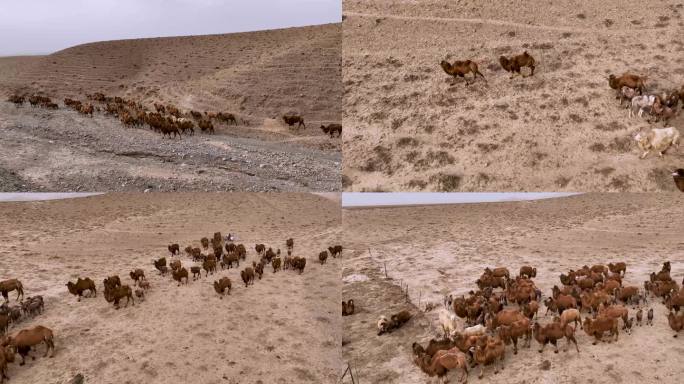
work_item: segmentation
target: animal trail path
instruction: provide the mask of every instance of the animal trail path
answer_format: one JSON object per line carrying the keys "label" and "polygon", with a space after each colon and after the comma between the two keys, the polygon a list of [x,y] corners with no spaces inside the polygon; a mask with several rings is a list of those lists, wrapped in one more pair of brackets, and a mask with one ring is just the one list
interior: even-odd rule
{"label": "animal trail path", "polygon": [[[397,20],[414,20],[427,21],[450,22],[457,22],[477,24],[487,24],[501,26],[506,26],[550,31],[582,33],[634,33],[635,29],[607,29],[585,28],[579,28],[559,26],[553,26],[529,24],[494,19],[472,18],[452,18],[432,16],[407,16],[387,14],[360,13],[358,12],[345,12],[343,16],[348,16],[370,18],[385,18]],[[639,32],[645,32],[662,31],[662,29],[654,28],[641,28]]]}

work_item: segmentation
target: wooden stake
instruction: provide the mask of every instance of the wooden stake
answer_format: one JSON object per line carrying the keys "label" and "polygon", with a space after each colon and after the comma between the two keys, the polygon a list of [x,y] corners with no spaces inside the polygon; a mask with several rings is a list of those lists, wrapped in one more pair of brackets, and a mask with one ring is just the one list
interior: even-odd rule
{"label": "wooden stake", "polygon": [[347,367],[344,372],[342,376],[339,381],[339,383],[341,383],[348,372],[350,376],[352,381],[352,384],[358,384],[355,379],[354,376],[353,371],[350,364],[348,363]]}

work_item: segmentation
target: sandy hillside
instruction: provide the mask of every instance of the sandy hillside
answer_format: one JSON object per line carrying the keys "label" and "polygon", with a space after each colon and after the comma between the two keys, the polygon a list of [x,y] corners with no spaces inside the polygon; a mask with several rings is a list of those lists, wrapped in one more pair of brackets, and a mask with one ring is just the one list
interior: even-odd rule
{"label": "sandy hillside", "polygon": [[[156,383],[179,382],[224,383],[312,383],[333,382],[341,369],[339,303],[341,286],[339,260],[330,259],[326,266],[313,262],[321,248],[338,242],[340,219],[339,204],[332,199],[306,194],[213,194],[176,194],[118,194],[52,202],[0,204],[1,219],[0,278],[17,277],[22,280],[27,295],[43,295],[46,301],[45,313],[10,328],[11,334],[22,328],[40,324],[53,328],[56,336],[56,356],[52,359],[42,358],[43,346],[38,349],[40,357],[24,366],[10,365],[11,383],[63,383],[80,371],[89,383]],[[199,239],[218,230],[233,233],[248,247],[247,263],[257,259],[253,246],[259,241],[285,250],[285,239],[291,236],[295,239],[294,253],[307,257],[308,263],[302,276],[290,271],[274,273],[267,267],[263,279],[248,288],[241,284],[238,269],[229,269],[179,288],[170,277],[161,277],[150,264],[153,258],[170,255],[165,248],[170,241],[199,246]],[[152,287],[144,302],[116,310],[102,298],[102,280],[108,274],[120,274],[124,284],[132,284],[127,272],[134,268],[143,268]],[[91,276],[98,284],[98,297],[77,302],[63,285],[78,276]],[[229,276],[234,286],[231,294],[220,301],[210,283],[222,276]],[[193,264],[187,256],[180,259],[188,269]]]}
{"label": "sandy hillside", "polygon": [[145,102],[170,102],[182,108],[211,111],[221,110],[229,111],[253,120],[271,118],[290,109],[300,112],[312,120],[328,120],[339,121],[341,110],[340,68],[341,26],[337,24],[231,34],[123,40],[90,43],[73,47],[45,56],[6,58],[0,59],[0,88],[5,92],[16,89],[43,92],[49,95],[75,97],[99,91],[106,94],[131,98]]}
{"label": "sandy hillside", "polygon": [[[684,275],[684,241],[682,237],[684,196],[680,194],[590,194],[541,201],[375,209],[344,209],[343,216],[345,238],[350,239],[343,269],[343,299],[354,299],[358,314],[344,318],[343,359],[353,364],[362,382],[409,383],[425,383],[427,376],[412,362],[411,345],[415,340],[426,344],[429,339],[439,334],[437,311],[422,313],[416,307],[424,309],[427,302],[441,305],[444,294],[465,294],[476,287],[475,281],[486,266],[507,266],[515,275],[524,264],[538,267],[536,285],[548,296],[560,273],[583,265],[621,260],[628,264],[625,284],[642,286],[651,271],[659,270],[663,261],[671,260],[673,278],[680,283]],[[504,372],[495,376],[491,367],[485,372],[486,383],[587,383],[608,380],[625,383],[675,383],[680,381],[683,347],[681,335],[675,339],[667,321],[667,309],[654,299],[647,304],[655,310],[654,327],[637,327],[630,336],[621,332],[617,343],[591,345],[592,340],[582,331],[578,331],[579,355],[573,350],[564,354],[565,341],[560,341],[561,351],[557,356],[548,345],[541,356],[537,351],[538,344],[533,340],[531,349],[522,348],[516,357],[507,346]],[[376,336],[376,322],[379,315],[394,313],[406,308],[416,315],[405,327],[389,335]],[[588,371],[602,373],[602,379],[593,380],[586,377]],[[540,323],[546,324],[552,316],[543,316],[545,309],[542,304]],[[409,303],[400,287],[408,284]],[[551,368],[545,371],[540,365],[547,359]],[[390,279],[384,279],[384,262]],[[476,381],[476,374],[471,372],[469,379]],[[452,382],[456,382],[458,375],[451,375]],[[630,307],[630,316],[635,316],[635,310]]]}
{"label": "sandy hillside", "polygon": [[[11,149],[0,157],[1,174],[14,172],[19,180],[4,182],[9,185],[36,185],[25,189],[64,190],[84,189],[138,191],[151,184],[161,190],[212,190],[281,191],[340,190],[339,176],[341,164],[340,139],[331,139],[320,130],[320,125],[341,121],[341,24],[326,25],[234,34],[126,40],[90,43],[73,47],[45,56],[0,58],[0,128],[4,146]],[[175,144],[145,129],[125,129],[118,120],[97,111],[93,120],[64,109],[61,100],[66,97],[85,101],[85,94],[95,92],[124,97],[152,108],[153,103],[173,104],[183,111],[231,112],[237,116],[238,125],[216,124],[216,136],[195,135]],[[49,111],[28,107],[16,108],[4,100],[14,92],[43,94],[60,101],[60,111]],[[305,118],[306,128],[290,130],[279,117],[287,113],[299,113]],[[35,161],[30,155],[35,152],[48,161],[40,167],[56,177],[48,179],[31,171]],[[105,179],[90,186],[88,180],[98,177]],[[198,178],[202,165],[211,170]],[[87,175],[73,175],[75,166]],[[229,179],[210,186],[210,180]],[[133,156],[126,152],[142,152]]]}
{"label": "sandy hillside", "polygon": [[[684,46],[678,34],[683,28],[684,3],[677,1],[648,0],[644,2],[588,1],[553,2],[537,0],[507,3],[493,0],[436,1],[373,1],[345,0],[343,28],[344,136],[344,190],[417,191],[651,191],[674,190],[670,172],[684,163],[682,147],[661,158],[652,155],[641,161],[632,134],[653,125],[639,118],[628,119],[626,108],[621,110],[607,81],[608,74],[631,71],[647,76],[647,91],[661,93],[684,85]],[[454,82],[438,65],[445,58],[449,60],[475,60],[488,82],[479,79],[468,87],[461,78]],[[534,77],[513,78],[498,65],[498,56],[519,54],[526,50],[538,61]],[[669,123],[684,132],[684,113]]]}

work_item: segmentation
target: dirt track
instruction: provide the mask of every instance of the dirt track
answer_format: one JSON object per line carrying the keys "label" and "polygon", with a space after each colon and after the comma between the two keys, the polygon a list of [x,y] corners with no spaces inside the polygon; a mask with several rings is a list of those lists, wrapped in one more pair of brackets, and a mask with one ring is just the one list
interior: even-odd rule
{"label": "dirt track", "polygon": [[[350,191],[674,191],[670,172],[684,164],[683,148],[672,149],[662,158],[652,155],[641,161],[632,135],[640,129],[663,125],[627,117],[627,109],[620,109],[607,82],[607,74],[631,71],[648,76],[647,91],[661,93],[684,85],[684,46],[677,36],[683,27],[681,2],[650,1],[638,3],[577,1],[552,3],[536,0],[508,5],[497,1],[458,1],[429,0],[417,3],[388,0],[370,2],[345,0],[343,29],[344,135],[343,185]],[[537,68],[533,77],[511,79],[496,61],[500,55],[512,56],[526,50],[536,58]],[[471,59],[477,62],[487,81],[479,79],[467,87],[462,79],[452,80],[438,65],[445,58],[450,61]],[[684,133],[684,113],[669,123]]]}
{"label": "dirt track", "polygon": [[[44,383],[65,383],[79,372],[85,376],[85,382],[106,384],[192,382],[213,384],[278,383],[334,383],[341,369],[341,320],[339,315],[340,279],[340,260],[331,258],[324,266],[315,261],[319,251],[339,241],[340,219],[339,196],[322,197],[309,194],[270,194],[256,193],[210,194],[167,193],[163,194],[117,194],[44,202],[0,203],[0,278],[15,277],[22,280],[26,296],[41,295],[45,298],[45,313],[10,326],[10,333],[39,324],[54,330],[56,347],[54,359],[42,358],[43,346],[34,351],[35,361],[28,360],[25,367],[11,363],[8,374],[13,384]],[[199,239],[218,231],[235,234],[247,247],[247,260],[237,268],[222,270],[180,287],[168,276],[161,277],[152,265],[152,260],[164,256],[171,261],[167,246],[171,242],[200,247]],[[285,250],[285,238],[295,239],[294,255],[304,256],[308,261],[303,275],[287,269],[274,274],[268,265],[262,278],[246,289],[238,273],[258,258],[253,245],[259,243]],[[145,301],[117,310],[103,299],[102,282],[107,275],[118,274],[124,284],[133,284],[127,273],[135,268],[142,268],[151,286]],[[96,298],[77,299],[68,293],[64,283],[89,275],[96,283],[99,292]],[[232,280],[231,294],[219,299],[211,283],[225,276]],[[186,268],[196,264],[184,255],[179,258]],[[10,305],[15,305],[15,294],[10,294]]]}
{"label": "dirt track", "polygon": [[[587,265],[622,260],[628,265],[624,284],[642,286],[650,272],[659,270],[664,260],[672,261],[672,278],[679,283],[684,276],[684,245],[681,229],[684,225],[683,194],[591,194],[538,201],[343,210],[343,225],[348,251],[343,268],[343,300],[354,299],[357,314],[343,318],[343,359],[355,367],[361,382],[406,383],[429,383],[427,377],[412,361],[411,345],[415,340],[426,345],[428,340],[441,334],[436,311],[421,313],[427,301],[440,306],[445,294],[463,295],[476,288],[475,281],[486,267],[506,266],[516,276],[521,265],[533,265],[538,270],[535,282],[545,295],[549,295],[561,272]],[[542,354],[537,353],[538,345],[533,339],[531,349],[521,348],[515,357],[510,346],[506,348],[505,369],[496,376],[489,367],[482,382],[489,383],[588,383],[608,380],[625,383],[677,383],[681,381],[682,333],[675,339],[667,321],[667,309],[656,299],[651,299],[646,308],[652,307],[655,312],[654,327],[636,327],[631,335],[621,331],[618,342],[591,345],[592,339],[581,330],[576,331],[580,352],[562,352],[566,341],[560,341],[561,352],[556,356],[548,345]],[[388,315],[408,308],[415,316],[401,329],[388,335],[377,336],[376,321],[381,314]],[[552,320],[542,304],[538,319],[543,325]],[[399,284],[408,285],[410,303],[406,301]],[[600,372],[600,379],[589,379],[586,372]],[[477,369],[469,375],[469,382],[476,382]],[[456,382],[460,372],[450,374],[451,382]],[[635,309],[629,306],[629,316],[635,316]],[[550,362],[550,368],[542,368],[545,361]],[[390,280],[384,277],[385,264]]]}

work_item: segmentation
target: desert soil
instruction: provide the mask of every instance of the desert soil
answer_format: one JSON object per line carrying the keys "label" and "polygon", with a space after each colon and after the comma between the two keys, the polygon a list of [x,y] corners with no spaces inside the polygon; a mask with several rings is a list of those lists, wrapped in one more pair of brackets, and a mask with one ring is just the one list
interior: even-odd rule
{"label": "desert soil", "polygon": [[[536,201],[394,208],[343,209],[343,230],[348,243],[343,269],[343,300],[354,299],[357,313],[343,318],[343,358],[352,365],[360,382],[407,383],[428,383],[428,378],[412,361],[411,345],[415,340],[425,345],[430,338],[442,335],[437,316],[445,294],[460,295],[477,288],[475,282],[485,267],[507,266],[516,276],[521,265],[535,265],[538,271],[534,283],[548,296],[552,287],[559,284],[558,276],[572,268],[614,261],[624,261],[628,264],[625,284],[642,286],[650,272],[659,270],[664,260],[672,261],[672,277],[679,283],[684,276],[684,242],[681,229],[684,225],[684,195],[661,193],[657,194],[590,194]],[[580,329],[576,332],[580,353],[571,348],[564,352],[565,341],[560,342],[561,352],[556,356],[548,345],[541,355],[535,340],[530,349],[520,348],[516,357],[507,346],[504,370],[495,376],[491,367],[485,370],[485,383],[597,383],[607,381],[622,383],[680,383],[684,351],[681,335],[675,339],[667,321],[667,309],[657,300],[651,299],[645,309],[652,307],[655,313],[654,327],[636,327],[631,335],[621,332],[616,343],[590,344],[593,340]],[[388,335],[377,336],[376,322],[379,316],[394,313],[407,308],[415,315],[404,327]],[[551,320],[542,304],[539,321],[544,324]],[[438,305],[438,309],[427,313],[422,311],[428,302]],[[450,373],[451,382],[456,382],[460,372]],[[635,309],[629,306],[630,316],[635,316]],[[470,372],[470,379],[476,381],[476,373]]]}
{"label": "desert soil", "polygon": [[[35,361],[28,361],[26,366],[10,365],[11,383],[65,383],[78,373],[84,374],[87,383],[157,383],[180,382],[225,383],[316,383],[333,382],[341,370],[340,259],[331,259],[324,266],[314,261],[320,250],[339,241],[340,219],[339,196],[326,197],[308,194],[174,194],[110,194],[92,197],[44,202],[0,203],[0,278],[17,277],[23,282],[26,296],[41,295],[45,298],[45,313],[11,327],[10,333],[39,324],[54,329],[56,348],[54,358],[42,358],[43,346],[38,348]],[[294,254],[307,257],[307,265],[302,276],[288,269],[275,274],[267,266],[262,280],[247,288],[241,283],[238,268],[223,270],[180,287],[169,276],[161,277],[152,266],[151,259],[170,255],[165,246],[171,242],[199,245],[200,237],[210,236],[216,231],[235,233],[248,249],[247,264],[257,259],[253,244],[262,243],[285,250],[285,239],[291,236],[295,239]],[[119,274],[124,284],[133,284],[127,273],[134,268],[142,268],[151,285],[145,301],[117,310],[103,299],[102,280],[108,275]],[[65,282],[90,275],[98,285],[98,297],[78,300],[67,292]],[[227,275],[233,283],[231,294],[219,300],[211,282]],[[187,256],[180,256],[186,269],[195,264]]]}
{"label": "desert soil", "polygon": [[[339,138],[331,139],[319,129],[320,125],[341,121],[341,24],[326,25],[236,34],[126,40],[84,44],[44,56],[0,58],[0,134],[4,150],[0,156],[0,187],[6,191],[76,191],[80,190],[141,191],[149,188],[160,191],[340,191],[341,147]],[[219,124],[216,135],[199,134],[179,140],[163,139],[160,135],[144,129],[126,129],[115,119],[96,112],[93,120],[66,110],[61,103],[64,96],[85,101],[85,94],[97,92],[136,100],[151,108],[153,103],[171,103],[186,111],[232,112],[238,117],[238,126]],[[14,92],[43,94],[60,101],[60,110],[54,112],[28,107],[16,108],[3,100]],[[285,113],[299,113],[305,118],[306,128],[290,130],[279,117]]]}
{"label": "desert soil", "polygon": [[[608,87],[607,76],[628,71],[647,76],[647,92],[660,93],[684,86],[684,45],[679,37],[684,26],[682,1],[651,0],[628,3],[617,1],[578,1],[552,2],[544,0],[510,3],[493,0],[431,0],[418,2],[345,0],[343,14],[344,152],[343,187],[349,191],[674,191],[670,171],[684,164],[683,147],[672,149],[662,158],[652,154],[643,161],[632,137],[638,131],[664,124],[628,117],[628,111],[619,107],[614,91]],[[498,56],[519,54],[526,50],[538,62],[534,77],[513,78],[498,65]],[[454,80],[439,67],[440,60],[475,60],[487,81],[479,79],[467,87],[462,79]],[[669,122],[684,134],[684,113]]]}

